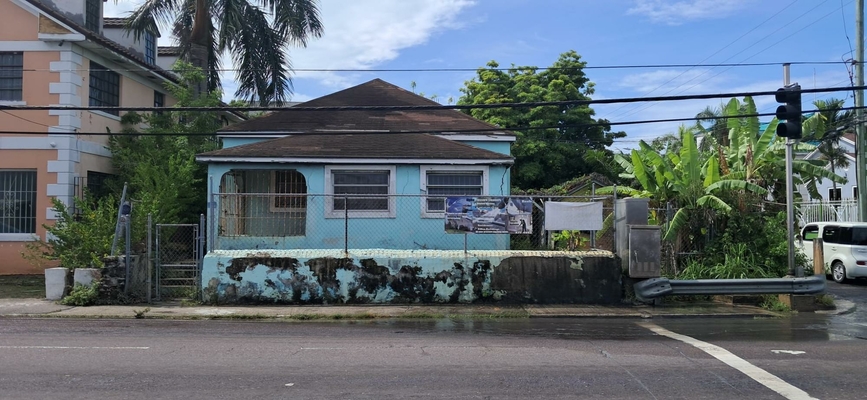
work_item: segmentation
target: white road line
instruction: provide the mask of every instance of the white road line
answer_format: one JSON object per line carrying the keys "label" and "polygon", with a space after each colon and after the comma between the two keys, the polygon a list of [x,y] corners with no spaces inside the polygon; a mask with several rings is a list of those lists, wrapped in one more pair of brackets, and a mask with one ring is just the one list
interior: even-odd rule
{"label": "white road line", "polygon": [[95,349],[100,350],[104,349],[113,350],[145,350],[151,347],[94,347],[72,346],[0,346],[0,349]]}
{"label": "white road line", "polygon": [[345,348],[339,348],[319,347],[301,347],[301,350],[342,350]]}
{"label": "white road line", "polygon": [[754,380],[790,400],[817,400],[804,391],[786,382],[781,379],[735,355],[721,347],[670,331],[655,324],[642,321],[639,325],[657,334],[671,338],[691,345],[703,351],[735,369],[743,373]]}

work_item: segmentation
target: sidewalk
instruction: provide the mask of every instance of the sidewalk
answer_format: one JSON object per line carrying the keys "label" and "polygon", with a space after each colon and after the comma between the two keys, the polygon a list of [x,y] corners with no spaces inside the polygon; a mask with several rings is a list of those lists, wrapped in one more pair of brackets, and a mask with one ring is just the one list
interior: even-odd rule
{"label": "sidewalk", "polygon": [[552,305],[370,305],[271,306],[213,306],[203,305],[187,306],[174,302],[166,302],[150,304],[77,307],[59,305],[55,302],[41,299],[0,299],[0,317],[89,318],[217,319],[321,320],[391,318],[626,318],[683,317],[776,317],[780,314],[752,306],[717,304],[648,306]]}

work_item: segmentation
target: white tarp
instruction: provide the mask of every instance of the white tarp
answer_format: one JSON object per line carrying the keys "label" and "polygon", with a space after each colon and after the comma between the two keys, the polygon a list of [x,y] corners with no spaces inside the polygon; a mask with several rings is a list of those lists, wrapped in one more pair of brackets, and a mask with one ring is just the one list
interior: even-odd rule
{"label": "white tarp", "polygon": [[545,230],[576,230],[595,231],[602,230],[603,222],[603,204],[600,202],[545,202]]}

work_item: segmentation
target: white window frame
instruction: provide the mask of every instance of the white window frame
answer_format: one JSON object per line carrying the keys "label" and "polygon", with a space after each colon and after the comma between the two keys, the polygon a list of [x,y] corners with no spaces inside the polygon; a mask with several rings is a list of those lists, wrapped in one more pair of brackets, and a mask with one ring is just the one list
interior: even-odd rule
{"label": "white window frame", "polygon": [[307,207],[302,208],[296,207],[275,207],[276,198],[281,194],[291,195],[295,194],[299,195],[302,194],[307,195],[306,177],[299,171],[292,169],[281,170],[284,171],[293,171],[301,175],[304,180],[305,189],[304,193],[278,193],[276,189],[277,187],[277,170],[272,170],[270,174],[270,181],[269,192],[273,194],[273,197],[269,199],[269,210],[272,212],[302,212],[306,213]]}
{"label": "white window frame", "polygon": [[396,167],[393,165],[329,165],[325,167],[325,186],[327,197],[326,201],[325,214],[325,218],[343,218],[347,215],[345,210],[335,210],[333,201],[334,197],[333,175],[333,171],[386,171],[389,173],[388,194],[388,211],[368,211],[348,210],[348,218],[396,218],[396,203],[395,199],[396,177]]}
{"label": "white window frame", "polygon": [[445,212],[429,212],[427,209],[427,172],[482,172],[482,192],[481,196],[489,196],[489,166],[485,165],[455,165],[451,166],[433,165],[420,166],[420,189],[424,196],[420,199],[421,215],[422,218],[436,218],[440,219],[445,218]]}

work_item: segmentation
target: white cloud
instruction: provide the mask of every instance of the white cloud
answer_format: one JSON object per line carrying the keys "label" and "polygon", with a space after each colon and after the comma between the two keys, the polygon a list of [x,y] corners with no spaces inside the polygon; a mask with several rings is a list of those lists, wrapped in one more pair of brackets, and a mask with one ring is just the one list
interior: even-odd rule
{"label": "white cloud", "polygon": [[663,69],[654,71],[628,75],[621,79],[617,86],[624,88],[629,88],[643,94],[655,94],[678,90],[688,93],[700,93],[708,90],[704,84],[716,73],[707,69],[693,69],[685,70]]}
{"label": "white cloud", "polygon": [[[370,69],[397,58],[402,50],[425,43],[434,35],[444,30],[461,28],[460,13],[475,4],[475,0],[367,0],[363,1],[345,0],[328,0],[320,2],[321,17],[324,27],[323,37],[309,41],[307,48],[288,48],[289,58],[293,67],[300,69]],[[351,86],[360,79],[361,74],[331,72],[299,71],[293,75],[293,79],[313,79],[323,85],[339,88]],[[117,3],[107,2],[105,6],[105,16],[125,16],[142,1]],[[169,45],[173,43],[166,33],[159,40],[159,45]],[[234,78],[234,73],[222,73],[223,78]],[[223,68],[227,68],[232,64],[226,61]],[[232,86],[224,81],[225,88]]]}
{"label": "white cloud", "polygon": [[628,15],[644,15],[653,22],[671,25],[679,25],[686,22],[727,17],[737,11],[744,9],[748,4],[749,0],[684,0],[680,1],[664,0],[635,0],[633,7],[627,10]]}
{"label": "white cloud", "polygon": [[[369,69],[398,57],[401,50],[426,43],[434,35],[443,30],[461,28],[458,17],[461,12],[474,4],[474,0],[368,0],[363,2],[343,0],[322,2],[322,17],[325,29],[323,37],[312,41],[304,49],[291,49],[290,56],[293,66],[302,69],[309,68],[332,69]],[[342,74],[331,72],[316,72],[298,71],[296,78],[312,78],[327,86],[344,87],[351,85],[357,77],[352,74]]]}

